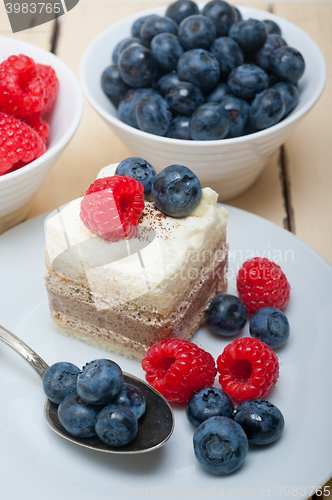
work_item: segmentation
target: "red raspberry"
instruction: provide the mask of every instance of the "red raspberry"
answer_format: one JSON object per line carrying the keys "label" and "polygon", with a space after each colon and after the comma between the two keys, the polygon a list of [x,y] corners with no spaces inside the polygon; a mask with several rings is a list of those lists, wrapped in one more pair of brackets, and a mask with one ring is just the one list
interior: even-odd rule
{"label": "red raspberry", "polygon": [[0,176],[6,173],[11,169],[15,170],[18,162],[22,163],[22,166],[33,161],[43,154],[47,150],[42,140],[37,133],[26,124],[15,118],[4,113],[0,112]]}
{"label": "red raspberry", "polygon": [[33,130],[35,130],[42,139],[45,145],[47,143],[48,135],[49,135],[50,127],[48,123],[44,120],[41,118],[40,114],[36,113],[25,119],[24,122],[30,126]]}
{"label": "red raspberry", "polygon": [[237,339],[226,346],[223,352],[217,359],[217,368],[220,375],[219,380],[223,390],[232,398],[240,402],[251,399],[263,398],[276,384],[279,374],[279,364],[277,356],[271,348],[259,340],[249,337]]}
{"label": "red raspberry", "polygon": [[129,176],[115,176],[98,179],[89,187],[81,203],[80,217],[85,226],[94,234],[105,240],[115,242],[125,238],[131,238],[137,236],[137,226],[138,220],[144,208],[144,189],[141,183],[130,177]]}
{"label": "red raspberry", "polygon": [[245,262],[239,271],[237,277],[237,289],[239,294],[239,298],[244,302],[249,314],[253,314],[258,310],[264,307],[274,307],[282,310],[287,304],[290,296],[290,286],[285,275],[279,266],[266,258],[256,257]]}
{"label": "red raspberry", "polygon": [[56,98],[58,92],[59,86],[59,82],[57,78],[56,74],[52,67],[40,64],[36,64],[37,74],[41,80],[45,90],[45,100],[43,109],[42,113],[49,111],[52,107]]}
{"label": "red raspberry", "polygon": [[157,390],[170,402],[183,403],[187,402],[194,393],[213,384],[217,373],[214,359],[210,354],[191,342],[177,338],[164,340],[156,344],[149,348],[142,362],[142,367],[146,374],[146,381]]}

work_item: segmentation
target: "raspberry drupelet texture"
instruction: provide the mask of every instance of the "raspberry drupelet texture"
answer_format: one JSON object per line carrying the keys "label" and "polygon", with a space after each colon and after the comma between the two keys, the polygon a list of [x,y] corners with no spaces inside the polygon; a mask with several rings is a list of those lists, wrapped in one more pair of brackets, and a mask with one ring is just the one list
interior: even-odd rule
{"label": "raspberry drupelet texture", "polygon": [[41,81],[43,86],[45,90],[44,105],[42,113],[48,112],[47,111],[51,110],[57,96],[59,88],[59,82],[55,72],[51,66],[44,65],[40,64],[36,64],[37,75]]}
{"label": "raspberry drupelet texture", "polygon": [[23,121],[30,126],[33,130],[35,130],[42,139],[43,140],[44,144],[46,144],[48,139],[50,128],[49,124],[44,120],[42,119],[40,114],[38,113],[37,113],[30,116]]}
{"label": "raspberry drupelet texture", "polygon": [[144,189],[142,184],[131,177],[125,176],[113,176],[96,180],[88,189],[81,203],[80,217],[85,226],[94,234],[108,241],[115,242],[127,238],[127,239],[135,237],[138,231],[137,226],[138,220],[144,208]]}
{"label": "raspberry drupelet texture", "polygon": [[161,341],[148,349],[146,356],[142,362],[142,367],[146,374],[146,381],[163,395],[169,402],[186,403],[193,394],[201,389],[211,386],[214,382],[217,371],[215,366],[215,362],[212,355],[191,342],[176,338]]}
{"label": "raspberry drupelet texture", "polygon": [[16,166],[23,166],[31,162],[41,156],[46,150],[45,144],[40,136],[30,126],[7,114],[0,112],[0,176],[8,173],[12,168],[14,171]]}
{"label": "raspberry drupelet texture", "polygon": [[237,276],[237,288],[240,299],[244,302],[249,314],[253,314],[258,310],[264,307],[274,307],[278,309],[283,309],[288,303],[290,296],[290,286],[288,281],[280,266],[266,258],[257,257],[244,262]]}
{"label": "raspberry drupelet texture", "polygon": [[259,340],[248,337],[235,340],[226,346],[223,352],[217,359],[217,367],[219,374],[219,381],[224,391],[232,398],[240,402],[252,399],[262,398],[273,388],[277,381],[279,376],[279,363],[278,358],[271,348]]}

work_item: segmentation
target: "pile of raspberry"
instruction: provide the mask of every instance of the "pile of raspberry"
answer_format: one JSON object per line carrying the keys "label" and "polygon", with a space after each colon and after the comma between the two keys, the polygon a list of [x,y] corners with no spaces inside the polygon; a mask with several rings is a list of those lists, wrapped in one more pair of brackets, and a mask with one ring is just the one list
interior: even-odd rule
{"label": "pile of raspberry", "polygon": [[0,176],[18,169],[33,161],[45,153],[49,132],[48,115],[52,108],[58,92],[59,84],[55,71],[49,66],[38,64],[31,58],[25,55],[13,55],[0,64]]}

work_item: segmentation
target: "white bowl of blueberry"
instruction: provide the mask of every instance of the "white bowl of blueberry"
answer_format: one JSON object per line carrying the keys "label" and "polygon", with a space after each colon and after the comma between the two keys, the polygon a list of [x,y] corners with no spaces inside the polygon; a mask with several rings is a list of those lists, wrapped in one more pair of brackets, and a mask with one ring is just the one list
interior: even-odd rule
{"label": "white bowl of blueberry", "polygon": [[145,158],[160,170],[173,163],[182,163],[194,171],[201,180],[203,187],[208,185],[218,192],[221,200],[229,199],[246,190],[257,178],[270,158],[286,139],[296,125],[318,100],[324,88],[326,79],[326,64],[319,47],[306,33],[292,23],[270,13],[247,7],[234,7],[222,0],[215,0],[198,5],[191,0],[179,0],[167,6],[154,8],[129,17],[115,24],[98,36],[88,48],[81,63],[81,80],[85,95],[93,107],[136,156]]}

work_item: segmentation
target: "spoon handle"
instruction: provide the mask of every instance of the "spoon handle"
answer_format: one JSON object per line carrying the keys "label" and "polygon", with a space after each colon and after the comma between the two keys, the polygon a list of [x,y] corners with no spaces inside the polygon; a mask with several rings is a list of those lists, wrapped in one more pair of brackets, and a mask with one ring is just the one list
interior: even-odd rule
{"label": "spoon handle", "polygon": [[9,331],[0,325],[0,340],[10,347],[16,352],[24,359],[28,362],[37,373],[43,380],[44,375],[49,367],[45,361],[35,352],[19,338]]}

